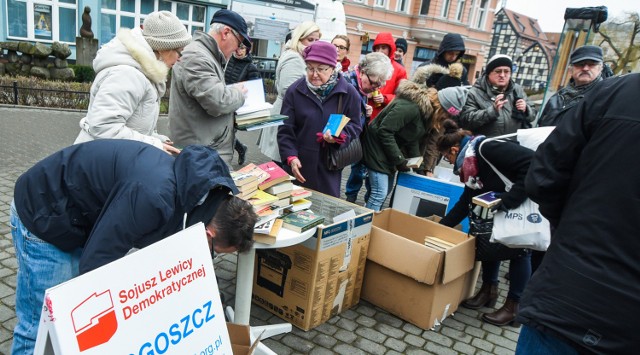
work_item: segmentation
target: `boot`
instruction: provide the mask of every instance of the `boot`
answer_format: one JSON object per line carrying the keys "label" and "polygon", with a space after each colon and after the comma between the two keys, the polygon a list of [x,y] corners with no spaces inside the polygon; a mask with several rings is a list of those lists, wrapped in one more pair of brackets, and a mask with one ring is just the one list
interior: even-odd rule
{"label": "boot", "polygon": [[484,314],[482,317],[483,320],[489,323],[499,326],[510,325],[517,327],[521,325],[515,321],[515,319],[518,313],[519,306],[519,302],[512,299],[507,298],[504,305],[499,309],[492,313]]}
{"label": "boot", "polygon": [[240,165],[244,165],[246,157],[246,154],[248,150],[248,147],[236,139],[234,144],[234,148],[238,153],[238,164]]}
{"label": "boot", "polygon": [[483,283],[478,293],[472,298],[464,301],[462,304],[463,307],[471,309],[478,309],[484,307],[491,307],[495,306],[498,295],[497,285],[491,284]]}

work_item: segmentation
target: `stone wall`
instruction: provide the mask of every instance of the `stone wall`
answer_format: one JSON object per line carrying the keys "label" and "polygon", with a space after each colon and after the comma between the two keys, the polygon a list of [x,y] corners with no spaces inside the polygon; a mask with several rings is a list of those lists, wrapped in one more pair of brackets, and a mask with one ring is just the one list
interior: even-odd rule
{"label": "stone wall", "polygon": [[9,75],[14,76],[18,75],[27,76],[31,76],[46,79],[69,81],[73,80],[75,76],[74,71],[68,67],[67,58],[71,55],[71,51],[68,45],[57,42],[53,42],[50,46],[41,43],[21,42],[0,42],[0,75]]}

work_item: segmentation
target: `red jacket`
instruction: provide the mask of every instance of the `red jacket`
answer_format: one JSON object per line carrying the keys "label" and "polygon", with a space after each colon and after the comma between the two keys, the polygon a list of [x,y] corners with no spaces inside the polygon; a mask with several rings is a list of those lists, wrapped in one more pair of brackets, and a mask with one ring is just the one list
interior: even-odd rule
{"label": "red jacket", "polygon": [[374,119],[382,109],[384,109],[395,97],[395,92],[401,80],[407,79],[408,77],[405,68],[400,64],[395,61],[393,57],[396,49],[395,41],[391,33],[387,32],[381,32],[376,37],[373,47],[375,50],[376,46],[384,44],[390,47],[389,57],[393,67],[393,72],[392,76],[380,90],[384,97],[384,101],[383,104],[377,107],[371,98],[368,100],[368,104],[372,106],[373,110],[370,121]]}

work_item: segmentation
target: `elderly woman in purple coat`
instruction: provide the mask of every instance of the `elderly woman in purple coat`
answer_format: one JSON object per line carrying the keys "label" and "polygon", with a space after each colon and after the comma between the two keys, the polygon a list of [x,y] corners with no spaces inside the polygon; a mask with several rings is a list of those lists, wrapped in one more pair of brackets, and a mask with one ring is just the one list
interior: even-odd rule
{"label": "elderly woman in purple coat", "polygon": [[[278,142],[281,159],[288,165],[288,169],[302,186],[339,198],[342,171],[330,171],[325,166],[323,156],[328,145],[345,146],[353,139],[360,135],[362,128],[359,122],[362,108],[360,96],[355,88],[336,70],[337,52],[335,46],[326,42],[318,41],[305,48],[303,55],[306,65],[306,76],[293,83],[286,92],[281,113],[288,116],[278,131]],[[330,132],[322,133],[330,115],[337,113],[343,114],[351,119],[338,137],[331,136]],[[342,107],[338,107],[340,101]]]}

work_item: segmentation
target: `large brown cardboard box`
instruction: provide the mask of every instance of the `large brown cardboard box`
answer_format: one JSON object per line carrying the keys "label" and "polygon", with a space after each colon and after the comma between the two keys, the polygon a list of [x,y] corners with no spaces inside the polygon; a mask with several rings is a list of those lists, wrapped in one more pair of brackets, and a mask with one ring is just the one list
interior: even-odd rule
{"label": "large brown cardboard box", "polygon": [[[375,214],[368,253],[362,294],[362,298],[383,309],[423,329],[432,328],[456,310],[466,291],[467,280],[474,265],[475,241],[473,237],[468,237],[466,233],[447,227],[426,219],[414,216],[392,209],[387,209]],[[444,251],[437,251],[424,245],[425,236],[436,237],[457,245]]]}
{"label": "large brown cardboard box", "polygon": [[[374,211],[314,191],[312,196],[306,199],[313,201],[310,210],[325,217],[324,225],[319,227],[315,235],[303,243],[290,247],[274,249],[260,249],[256,251],[256,258],[252,300],[257,304],[301,329],[309,330],[323,323],[335,315],[359,303]],[[351,210],[355,211],[353,215],[339,222],[333,222],[333,218]]]}

